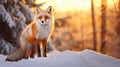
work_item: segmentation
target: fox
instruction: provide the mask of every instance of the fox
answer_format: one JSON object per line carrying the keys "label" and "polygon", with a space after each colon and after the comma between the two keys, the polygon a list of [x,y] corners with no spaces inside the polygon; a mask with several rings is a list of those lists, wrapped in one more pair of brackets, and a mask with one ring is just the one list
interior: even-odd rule
{"label": "fox", "polygon": [[[20,44],[20,48],[14,52],[8,55],[6,59],[6,61],[17,61],[23,59],[28,59],[29,57],[34,59],[36,52],[38,57],[43,57],[41,56],[46,57],[47,57],[46,52],[46,47],[49,40],[53,32],[54,28],[54,19],[52,11],[52,6],[49,6],[49,7],[43,10],[44,9],[37,8],[36,10],[36,14],[34,18],[34,21],[32,22],[28,25],[26,27],[22,32],[19,39]],[[41,48],[42,45],[43,50],[39,49]],[[42,53],[40,52],[43,51]]]}

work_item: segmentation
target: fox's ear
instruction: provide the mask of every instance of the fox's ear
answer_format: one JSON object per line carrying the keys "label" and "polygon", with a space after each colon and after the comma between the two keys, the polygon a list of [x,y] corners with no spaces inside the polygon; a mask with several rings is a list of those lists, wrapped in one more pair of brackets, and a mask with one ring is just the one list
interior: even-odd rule
{"label": "fox's ear", "polygon": [[45,10],[50,14],[52,14],[52,6],[50,6]]}
{"label": "fox's ear", "polygon": [[40,8],[36,8],[35,14],[36,13],[37,14],[41,12],[42,9]]}

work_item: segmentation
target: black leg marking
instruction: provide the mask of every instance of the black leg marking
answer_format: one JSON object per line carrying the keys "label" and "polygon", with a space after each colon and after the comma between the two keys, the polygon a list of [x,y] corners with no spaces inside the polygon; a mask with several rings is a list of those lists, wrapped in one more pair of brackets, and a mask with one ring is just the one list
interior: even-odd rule
{"label": "black leg marking", "polygon": [[38,57],[41,57],[41,53],[40,44],[37,45],[38,53]]}
{"label": "black leg marking", "polygon": [[43,57],[47,57],[46,52],[47,48],[46,50],[46,44],[44,44],[44,48]]}

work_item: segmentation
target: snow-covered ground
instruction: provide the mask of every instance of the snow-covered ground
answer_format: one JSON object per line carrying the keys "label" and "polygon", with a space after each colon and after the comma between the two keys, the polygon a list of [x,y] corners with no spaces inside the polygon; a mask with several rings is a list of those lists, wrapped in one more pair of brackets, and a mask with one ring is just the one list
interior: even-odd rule
{"label": "snow-covered ground", "polygon": [[33,59],[32,58],[25,60],[27,59],[23,59],[17,62],[11,62],[5,61],[6,56],[0,55],[0,67],[120,67],[120,60],[113,58],[109,56],[104,55],[91,50],[85,50],[81,52],[77,52],[71,51],[67,50],[69,51],[60,52],[58,51],[53,51],[49,53],[47,58],[41,57],[42,58],[37,58],[37,57]]}

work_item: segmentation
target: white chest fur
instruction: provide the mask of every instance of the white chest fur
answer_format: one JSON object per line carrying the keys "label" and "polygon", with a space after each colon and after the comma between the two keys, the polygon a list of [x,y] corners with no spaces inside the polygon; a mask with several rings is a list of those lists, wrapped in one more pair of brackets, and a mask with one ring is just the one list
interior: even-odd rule
{"label": "white chest fur", "polygon": [[47,39],[50,35],[52,26],[50,25],[38,25],[37,29],[38,27],[38,32],[36,36],[37,36],[37,39],[45,39],[43,38]]}

